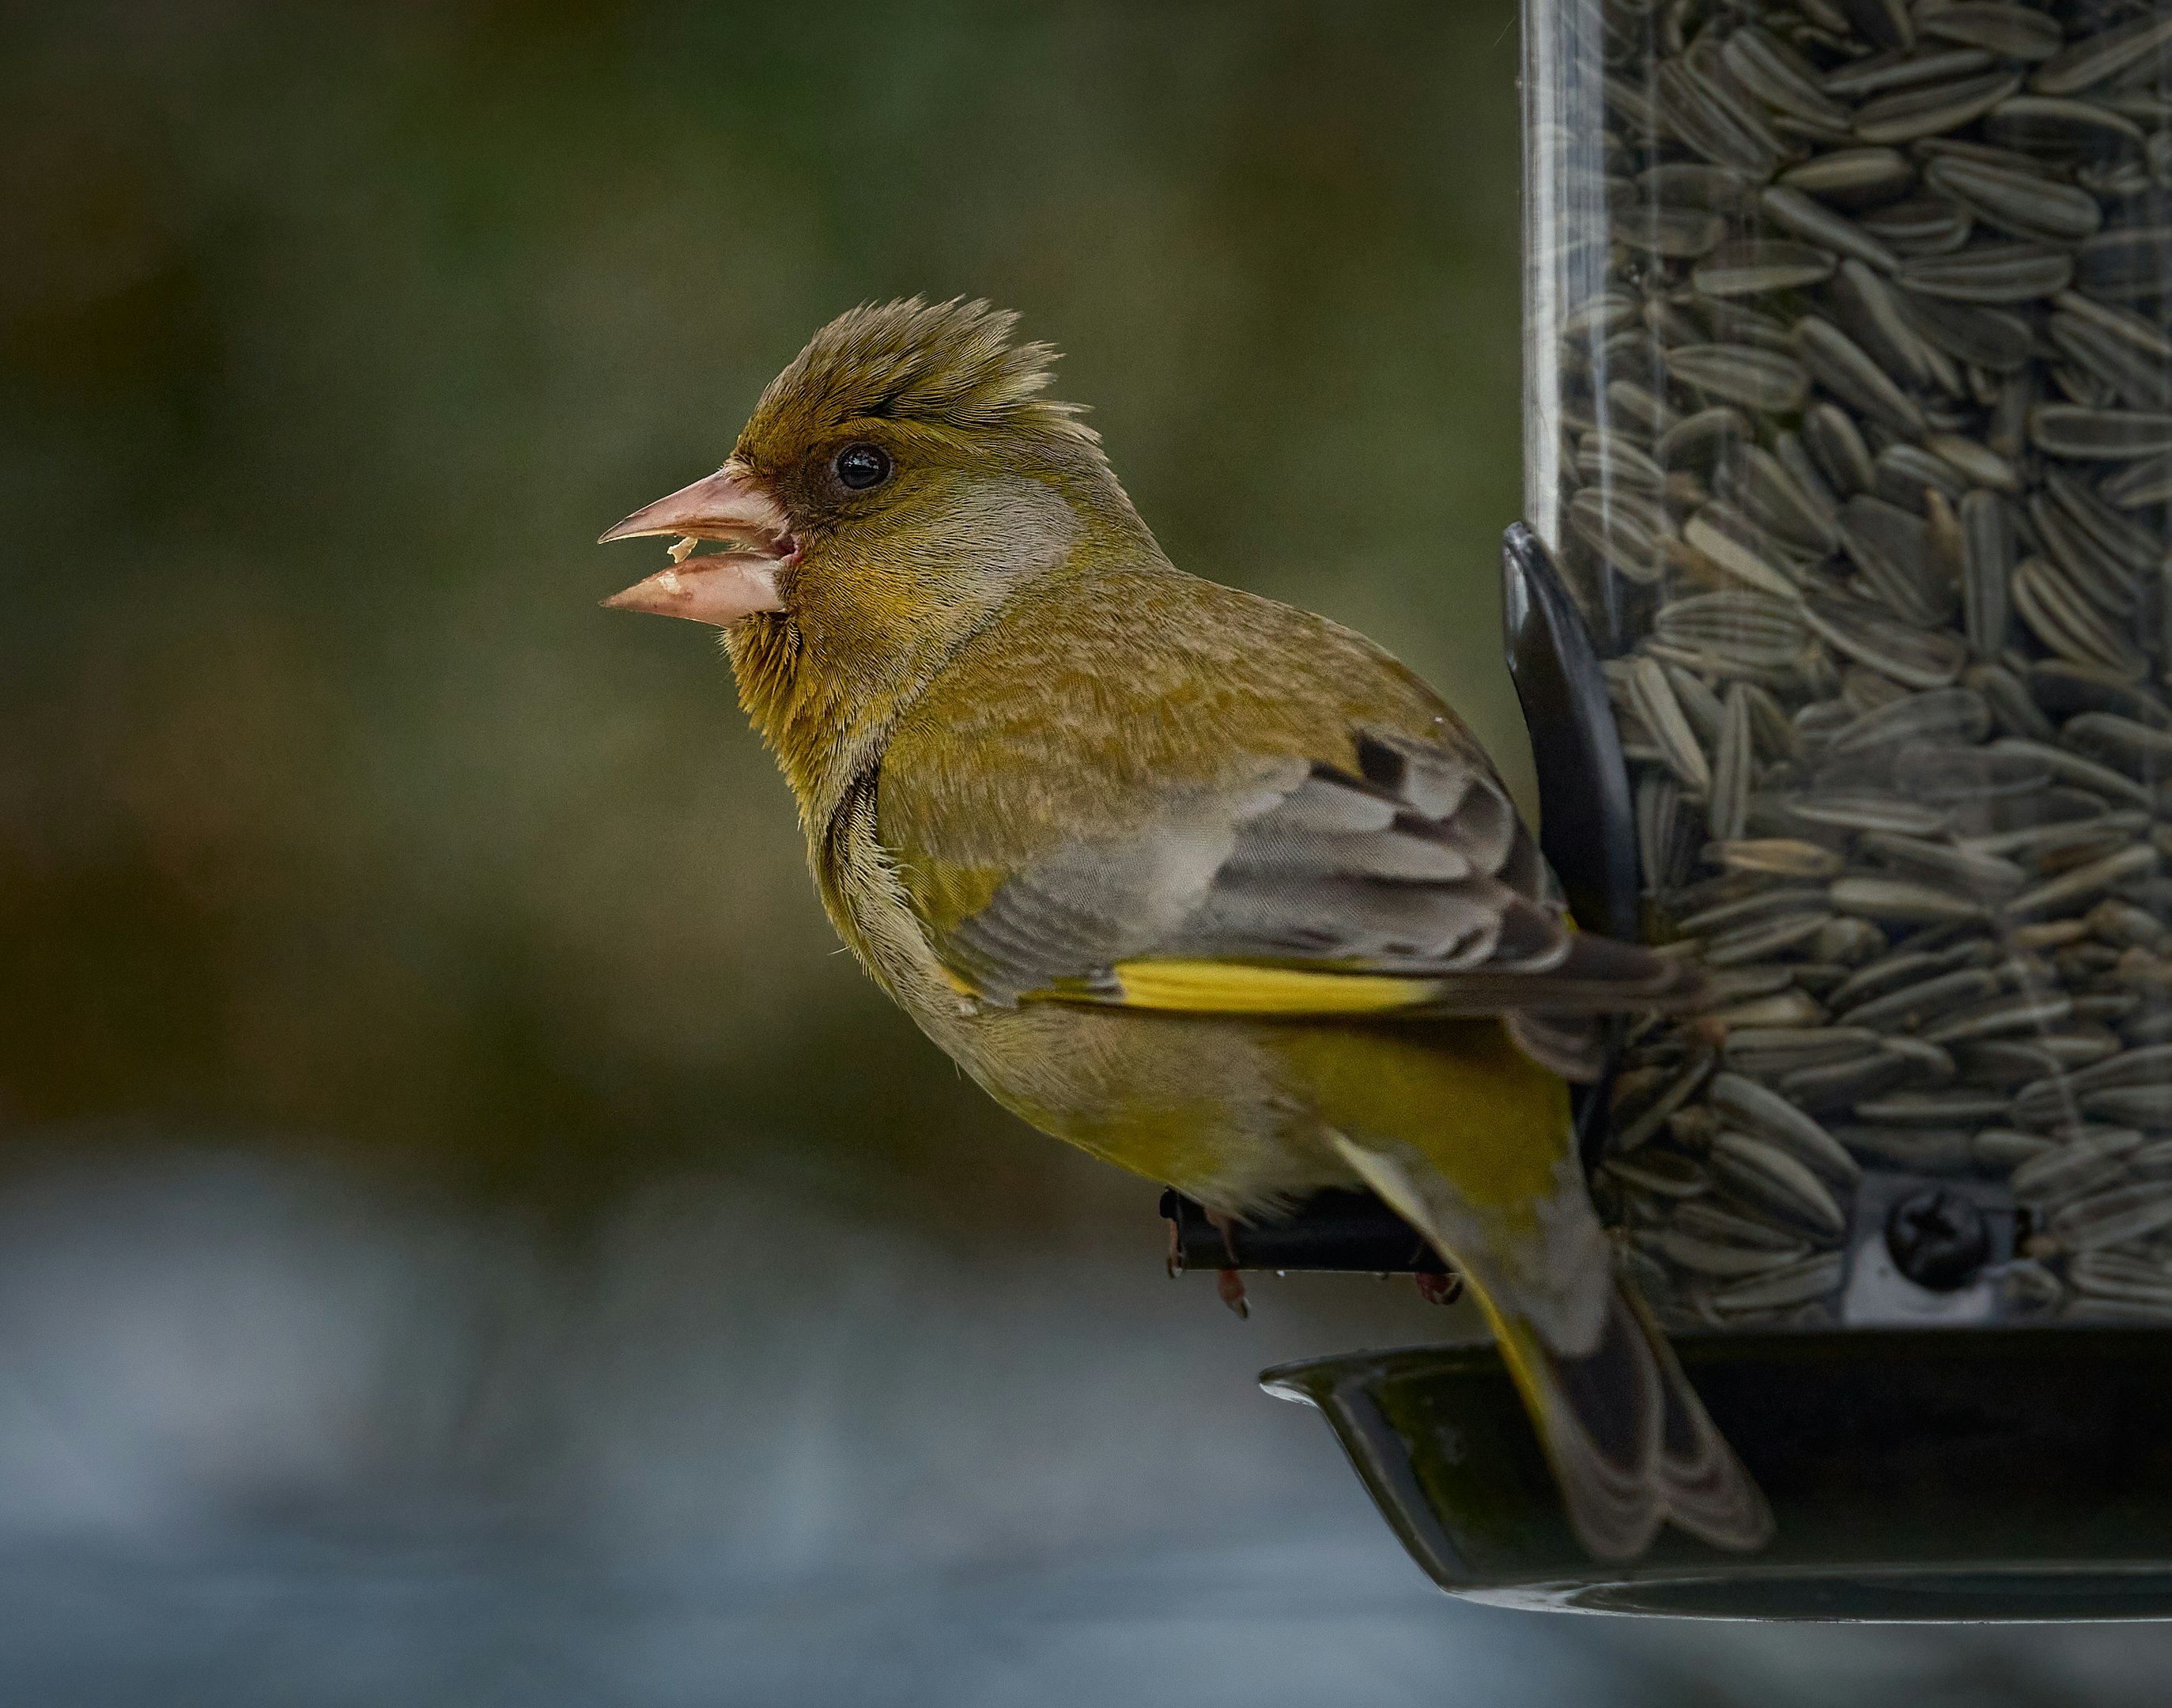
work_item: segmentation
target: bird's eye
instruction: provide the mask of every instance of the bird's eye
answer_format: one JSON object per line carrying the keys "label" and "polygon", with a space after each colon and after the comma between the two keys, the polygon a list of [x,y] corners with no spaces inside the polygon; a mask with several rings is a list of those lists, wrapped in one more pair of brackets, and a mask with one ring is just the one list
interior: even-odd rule
{"label": "bird's eye", "polygon": [[842,448],[835,458],[834,468],[840,482],[849,490],[863,491],[879,485],[890,475],[893,467],[891,458],[878,446],[865,443],[855,443]]}

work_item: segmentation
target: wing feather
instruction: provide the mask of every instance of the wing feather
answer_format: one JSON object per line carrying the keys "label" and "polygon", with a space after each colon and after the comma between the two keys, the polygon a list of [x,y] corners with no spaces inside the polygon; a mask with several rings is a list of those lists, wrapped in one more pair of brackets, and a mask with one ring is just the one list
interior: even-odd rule
{"label": "wing feather", "polygon": [[989,1002],[1085,1001],[1196,1012],[1501,1014],[1532,1017],[1519,1034],[1533,1055],[1572,1076],[1598,1061],[1595,1014],[1689,1004],[1702,982],[1694,968],[1637,946],[1576,933],[1544,860],[1482,757],[1402,735],[1360,733],[1351,770],[1290,758],[1266,761],[1223,787],[1175,794],[1157,821],[1119,841],[1076,845],[1006,879],[985,905],[937,939],[944,962]]}

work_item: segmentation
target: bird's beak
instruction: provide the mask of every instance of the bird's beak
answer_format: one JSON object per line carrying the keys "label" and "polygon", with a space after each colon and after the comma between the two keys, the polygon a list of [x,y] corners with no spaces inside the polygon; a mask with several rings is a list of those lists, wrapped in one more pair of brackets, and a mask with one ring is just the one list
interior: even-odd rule
{"label": "bird's beak", "polygon": [[[670,615],[728,627],[757,612],[782,610],[777,575],[797,558],[798,547],[785,510],[736,459],[715,473],[633,513],[599,536],[599,544],[650,534],[681,536],[672,566],[606,599],[605,606]],[[687,558],[695,540],[730,540],[736,549]]]}

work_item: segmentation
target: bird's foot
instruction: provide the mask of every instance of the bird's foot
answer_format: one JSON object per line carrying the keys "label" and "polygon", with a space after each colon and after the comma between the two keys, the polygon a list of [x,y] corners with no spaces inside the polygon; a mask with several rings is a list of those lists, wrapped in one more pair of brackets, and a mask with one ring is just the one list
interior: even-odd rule
{"label": "bird's foot", "polygon": [[1230,1265],[1218,1270],[1217,1292],[1223,1302],[1241,1319],[1249,1319],[1249,1305],[1245,1285],[1239,1271],[1234,1266],[1238,1260],[1235,1219],[1220,1212],[1207,1211],[1206,1218],[1219,1234]]}
{"label": "bird's foot", "polygon": [[1241,1319],[1249,1319],[1249,1305],[1246,1287],[1240,1272],[1233,1268],[1223,1268],[1217,1272],[1217,1293],[1224,1304]]}
{"label": "bird's foot", "polygon": [[1415,1274],[1414,1279],[1419,1296],[1428,1303],[1444,1306],[1451,1303],[1461,1296],[1464,1286],[1462,1276],[1457,1272],[1435,1273],[1421,1271]]}

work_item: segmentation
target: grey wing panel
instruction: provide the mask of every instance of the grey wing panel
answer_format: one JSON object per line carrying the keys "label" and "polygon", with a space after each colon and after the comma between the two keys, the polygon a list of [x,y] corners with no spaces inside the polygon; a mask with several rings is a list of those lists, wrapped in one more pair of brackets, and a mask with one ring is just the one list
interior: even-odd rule
{"label": "grey wing panel", "polygon": [[1146,956],[1311,963],[1345,970],[1436,975],[1471,970],[1537,975],[1562,963],[1572,943],[1543,862],[1503,789],[1480,762],[1408,739],[1365,736],[1357,745],[1363,774],[1293,759],[1270,761],[1235,787],[1173,798],[1156,822],[1120,843],[1083,845],[1013,878],[941,946],[947,960],[992,1000],[1005,1002],[1057,986],[1092,995],[1115,962]]}
{"label": "grey wing panel", "polygon": [[1477,969],[1543,972],[1567,955],[1569,939],[1543,862],[1500,784],[1481,765],[1427,744],[1366,736],[1358,745],[1363,776],[1315,765],[1282,800],[1237,827],[1230,854],[1190,919],[1155,951],[1166,955],[1324,961],[1363,971],[1435,975]]}

